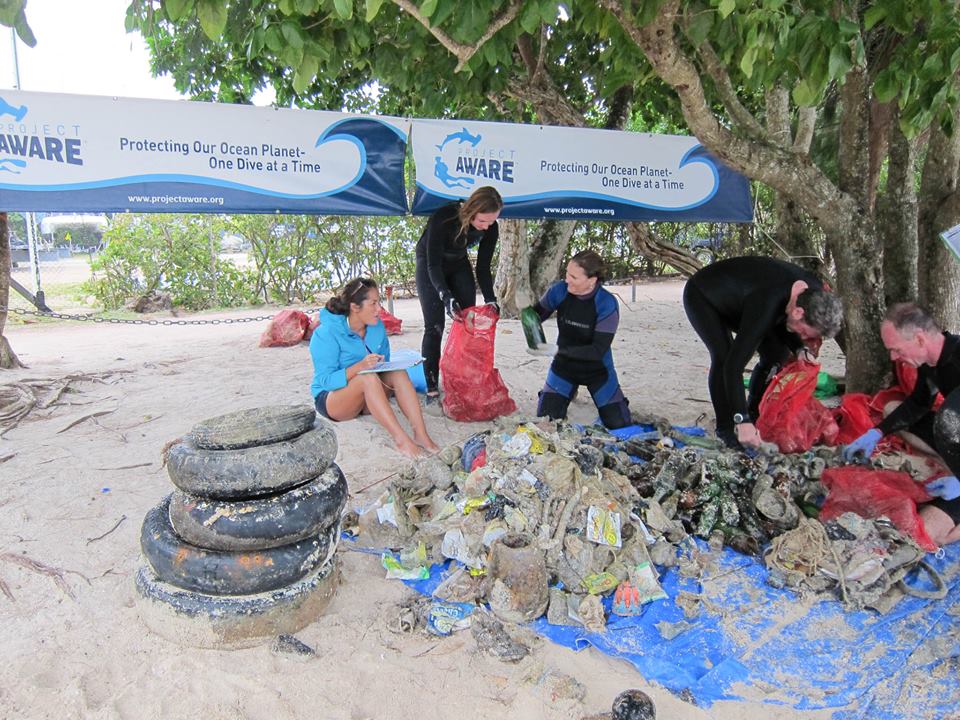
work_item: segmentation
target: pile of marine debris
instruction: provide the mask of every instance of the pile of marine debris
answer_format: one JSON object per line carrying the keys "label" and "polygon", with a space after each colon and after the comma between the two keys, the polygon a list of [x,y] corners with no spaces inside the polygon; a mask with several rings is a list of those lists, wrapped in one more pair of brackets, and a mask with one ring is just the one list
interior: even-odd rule
{"label": "pile of marine debris", "polygon": [[[640,604],[665,597],[654,569],[683,564],[699,552],[691,536],[707,540],[714,551],[725,545],[745,554],[760,555],[764,548],[774,584],[815,593],[826,593],[857,609],[871,604],[923,556],[914,543],[886,522],[843,516],[825,529],[812,516],[826,493],[820,479],[825,468],[840,463],[837,448],[817,448],[804,454],[784,455],[771,449],[753,456],[723,448],[711,439],[685,434],[654,417],[653,430],[623,440],[601,429],[541,420],[523,422],[500,420],[486,431],[408,468],[372,503],[346,519],[345,527],[353,527],[362,545],[399,550],[398,556],[384,555],[385,563],[393,577],[424,577],[430,564],[452,558],[460,563],[434,592],[434,598],[456,604],[488,603],[499,618],[515,622],[533,619],[545,611],[551,624],[583,624],[588,630],[603,631],[606,620],[600,596],[617,590],[614,612],[636,614]],[[861,566],[864,552],[871,553],[871,571],[852,582],[853,565]],[[522,566],[523,572],[506,567],[511,557]],[[870,535],[869,541],[851,543],[851,538]],[[895,578],[890,570],[903,569]]]}

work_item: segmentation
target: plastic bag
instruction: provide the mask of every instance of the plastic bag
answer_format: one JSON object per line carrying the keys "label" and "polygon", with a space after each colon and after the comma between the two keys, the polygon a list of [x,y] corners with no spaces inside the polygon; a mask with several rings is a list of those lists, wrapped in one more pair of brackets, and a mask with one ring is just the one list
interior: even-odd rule
{"label": "plastic bag", "polygon": [[935,551],[937,547],[927,533],[917,511],[917,503],[929,502],[932,498],[921,484],[916,482],[905,472],[849,466],[825,469],[821,481],[829,491],[819,516],[821,523],[836,518],[848,511],[869,519],[885,516],[902,532],[911,536],[923,550]]}
{"label": "plastic bag", "polygon": [[516,406],[498,370],[494,369],[494,352],[496,327],[499,316],[493,305],[484,305],[467,308],[452,325],[440,362],[441,386],[443,390],[443,411],[449,417],[458,421],[485,421],[517,411]]}
{"label": "plastic bag", "polygon": [[303,311],[286,309],[281,311],[275,315],[261,337],[259,343],[259,347],[283,347],[296,345],[304,340],[305,333],[312,323],[309,318]]}
{"label": "plastic bag", "polygon": [[398,335],[402,334],[402,320],[398,318],[382,307],[379,309],[379,317],[385,328],[387,335]]}
{"label": "plastic bag", "polygon": [[835,445],[839,429],[832,413],[813,397],[818,378],[819,365],[797,361],[788,364],[773,378],[761,401],[756,426],[764,441],[775,443],[783,453],[805,452],[816,444]]}

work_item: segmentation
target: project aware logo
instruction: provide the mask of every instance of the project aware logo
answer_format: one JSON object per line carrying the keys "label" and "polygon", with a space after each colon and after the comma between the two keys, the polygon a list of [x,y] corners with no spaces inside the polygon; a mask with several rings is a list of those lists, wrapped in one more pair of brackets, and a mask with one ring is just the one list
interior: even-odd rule
{"label": "project aware logo", "polygon": [[[79,125],[24,123],[29,108],[25,104],[17,106],[11,104],[4,98],[0,96],[0,172],[7,172],[18,175],[29,164],[25,158],[30,158],[74,165],[83,165],[81,154],[82,143],[79,137]],[[8,115],[13,121],[5,120]],[[72,133],[73,137],[66,137]]]}
{"label": "project aware logo", "polygon": [[[479,181],[496,181],[506,183],[513,183],[516,151],[511,149],[485,147],[481,145],[483,137],[480,133],[473,134],[465,127],[458,131],[446,135],[442,142],[435,146],[438,151],[434,164],[434,176],[448,188],[473,189]],[[455,168],[452,172],[448,158]],[[444,151],[451,144],[453,150]],[[456,153],[455,157],[450,157],[452,151]]]}

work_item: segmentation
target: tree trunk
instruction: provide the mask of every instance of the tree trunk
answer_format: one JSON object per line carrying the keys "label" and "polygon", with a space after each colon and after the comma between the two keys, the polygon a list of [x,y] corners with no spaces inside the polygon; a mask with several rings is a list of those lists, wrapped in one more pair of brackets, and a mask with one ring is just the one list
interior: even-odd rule
{"label": "tree trunk", "polygon": [[[924,201],[919,213],[918,234],[918,301],[928,309],[943,328],[956,332],[960,325],[960,264],[940,239],[939,233],[955,225],[960,217],[960,192],[958,188],[958,162],[960,158],[960,133],[954,132],[952,137],[947,137],[939,128],[931,131],[921,182],[921,195]],[[960,119],[959,111],[954,119]]]}
{"label": "tree trunk", "polygon": [[785,259],[810,271],[817,274],[821,274],[823,261],[811,235],[803,213],[797,204],[783,193],[776,190],[774,203],[776,215],[776,223],[775,230],[777,243],[787,255]]}
{"label": "tree trunk", "polygon": [[541,224],[530,253],[530,286],[535,299],[539,298],[553,282],[560,277],[560,266],[569,246],[570,241],[577,224],[575,221],[568,221],[546,220]]}
{"label": "tree trunk", "polygon": [[676,245],[664,243],[656,239],[647,223],[628,222],[625,225],[630,241],[636,252],[648,258],[659,260],[679,271],[683,275],[689,277],[703,266],[693,257],[690,252]]}
{"label": "tree trunk", "polygon": [[887,305],[907,301],[916,301],[918,294],[918,203],[915,179],[916,143],[905,138],[897,122],[891,122],[889,129],[889,156],[886,189],[877,201],[878,219],[878,231],[882,238],[885,299]]}
{"label": "tree trunk", "polygon": [[0,212],[0,369],[8,369],[25,367],[14,352],[8,340],[3,333],[8,313],[11,265],[11,258],[9,238],[8,216],[6,212]]}
{"label": "tree trunk", "polygon": [[496,273],[495,290],[502,315],[506,317],[516,317],[521,309],[531,306],[536,299],[530,285],[530,247],[526,240],[525,221],[501,219],[499,223],[499,259]]}

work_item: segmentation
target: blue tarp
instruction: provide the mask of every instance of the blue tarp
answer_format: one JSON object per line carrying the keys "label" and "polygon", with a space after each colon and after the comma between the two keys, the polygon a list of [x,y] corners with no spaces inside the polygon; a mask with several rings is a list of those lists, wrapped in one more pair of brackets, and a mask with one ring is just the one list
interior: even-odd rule
{"label": "blue tarp", "polygon": [[[846,612],[839,602],[823,601],[806,611],[793,593],[766,585],[766,570],[760,561],[726,549],[719,555],[716,572],[701,584],[669,568],[660,579],[670,599],[649,604],[641,616],[625,618],[611,616],[605,633],[592,633],[576,627],[550,625],[544,617],[530,624],[532,629],[559,644],[577,651],[592,645],[603,653],[630,661],[647,681],[656,682],[677,693],[685,691],[699,706],[708,707],[717,700],[753,700],[768,692],[765,702],[789,705],[799,709],[845,708],[833,716],[837,720],[941,718],[960,709],[960,682],[955,669],[931,681],[930,674],[946,658],[960,658],[960,634],[953,626],[960,611],[960,546],[949,547],[940,559],[928,556],[929,563],[943,575],[950,589],[946,598],[933,601],[907,597],[885,616],[872,611]],[[698,616],[689,620],[674,600],[683,591],[702,595],[706,603]],[[431,568],[431,579],[407,583],[422,594],[431,595],[444,573],[444,565]],[[656,624],[686,621],[692,626],[671,640],[664,640]],[[923,588],[923,581],[913,578],[910,583]]]}

